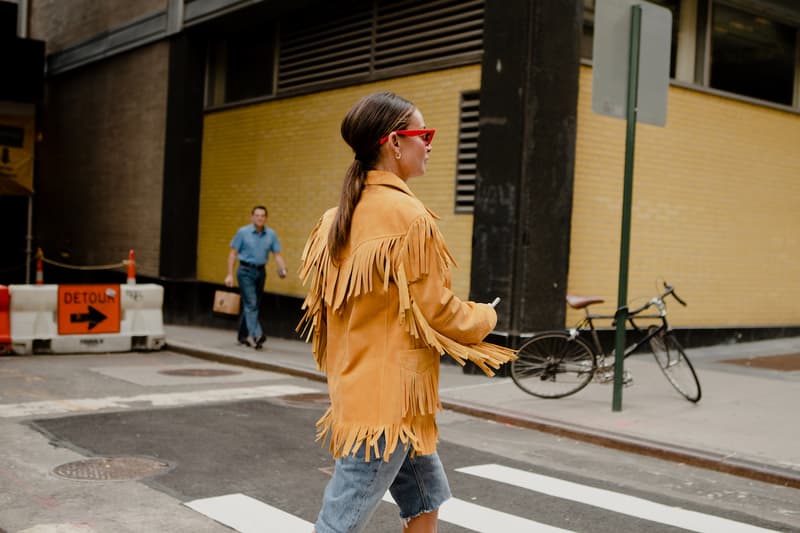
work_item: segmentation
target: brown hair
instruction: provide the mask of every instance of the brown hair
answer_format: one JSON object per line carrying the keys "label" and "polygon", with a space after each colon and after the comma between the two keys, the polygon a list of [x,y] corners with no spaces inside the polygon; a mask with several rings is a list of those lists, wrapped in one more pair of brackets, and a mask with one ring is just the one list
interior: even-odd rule
{"label": "brown hair", "polygon": [[341,123],[341,135],[354,152],[354,160],[347,170],[343,183],[338,210],[328,238],[328,249],[334,263],[338,263],[341,254],[348,242],[353,212],[358,202],[365,183],[367,172],[373,169],[379,157],[380,151],[379,140],[393,131],[407,127],[409,118],[416,108],[411,102],[391,92],[377,92],[362,98],[348,112]]}

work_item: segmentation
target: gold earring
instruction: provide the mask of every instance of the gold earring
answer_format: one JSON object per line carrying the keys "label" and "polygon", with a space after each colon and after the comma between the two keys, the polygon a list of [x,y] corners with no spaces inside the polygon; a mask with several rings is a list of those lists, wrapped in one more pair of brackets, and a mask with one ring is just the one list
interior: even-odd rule
{"label": "gold earring", "polygon": [[398,150],[395,154],[396,159],[400,160],[399,159],[401,158],[401,154]]}

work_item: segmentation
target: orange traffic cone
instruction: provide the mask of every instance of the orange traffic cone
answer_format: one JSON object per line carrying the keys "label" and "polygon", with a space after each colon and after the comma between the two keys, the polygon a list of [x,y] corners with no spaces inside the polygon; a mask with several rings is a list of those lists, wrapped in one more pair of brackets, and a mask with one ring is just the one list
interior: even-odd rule
{"label": "orange traffic cone", "polygon": [[40,247],[39,249],[38,247],[36,257],[36,269],[35,284],[40,285],[44,284],[43,275],[43,253]]}
{"label": "orange traffic cone", "polygon": [[135,285],[136,283],[135,253],[133,249],[130,249],[129,253],[129,257],[127,263],[127,285]]}

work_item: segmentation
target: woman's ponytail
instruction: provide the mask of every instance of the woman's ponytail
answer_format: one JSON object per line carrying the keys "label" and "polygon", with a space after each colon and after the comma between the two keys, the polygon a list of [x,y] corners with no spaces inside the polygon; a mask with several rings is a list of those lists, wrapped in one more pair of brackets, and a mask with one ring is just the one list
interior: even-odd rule
{"label": "woman's ponytail", "polygon": [[346,248],[349,237],[353,213],[358,202],[366,180],[367,171],[359,159],[355,159],[347,170],[343,184],[338,208],[328,239],[329,254],[333,260],[334,264],[338,264],[342,251]]}

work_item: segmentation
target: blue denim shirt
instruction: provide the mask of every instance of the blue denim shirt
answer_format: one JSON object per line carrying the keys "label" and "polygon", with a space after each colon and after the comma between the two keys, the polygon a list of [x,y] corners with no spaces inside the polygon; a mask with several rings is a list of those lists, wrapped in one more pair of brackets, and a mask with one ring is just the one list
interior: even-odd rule
{"label": "blue denim shirt", "polygon": [[268,260],[268,255],[270,251],[274,253],[280,253],[281,249],[281,245],[275,232],[270,228],[265,226],[262,232],[257,232],[254,224],[249,224],[240,228],[237,231],[230,244],[231,248],[238,250],[238,260],[258,265],[264,265]]}

